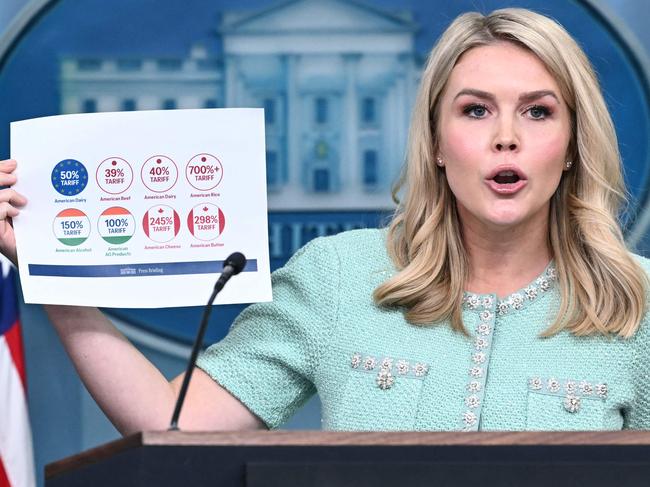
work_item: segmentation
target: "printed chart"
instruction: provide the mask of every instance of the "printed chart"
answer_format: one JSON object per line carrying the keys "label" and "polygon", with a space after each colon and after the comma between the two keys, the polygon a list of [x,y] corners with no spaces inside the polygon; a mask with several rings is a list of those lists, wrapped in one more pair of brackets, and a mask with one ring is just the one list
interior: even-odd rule
{"label": "printed chart", "polygon": [[[249,261],[238,281],[250,283],[221,302],[251,302],[271,299],[267,236],[263,121],[261,109],[213,109],[70,115],[12,123],[12,157],[19,161],[17,190],[27,195],[30,203],[15,220],[23,292],[27,302],[134,307],[186,306],[203,304],[227,256],[236,250],[244,253]],[[120,140],[119,152],[109,141]],[[31,144],[30,140],[44,140],[44,144]]]}
{"label": "printed chart", "polygon": [[[219,237],[225,230],[225,218],[223,210],[216,204],[209,201],[215,194],[204,194],[204,201],[190,209],[186,219],[189,232],[196,240],[211,241]],[[141,229],[152,242],[163,243],[172,241],[178,236],[183,220],[175,208],[165,204],[158,204],[147,209],[142,216]],[[123,244],[129,241],[137,231],[137,225],[132,212],[127,208],[116,206],[103,210],[99,216],[95,230],[107,242],[113,244]],[[142,186],[151,192],[166,193],[166,198],[176,199],[170,192],[178,180],[177,164],[169,156],[155,155],[145,161],[140,172]],[[54,217],[53,228],[56,238],[64,245],[73,247],[83,244],[90,235],[92,228],[89,218],[80,208],[72,207],[61,211]],[[125,159],[120,157],[111,157],[102,161],[97,168],[97,184],[100,190],[108,195],[122,194],[133,185],[133,166]],[[191,158],[186,167],[189,181],[193,188],[205,191],[216,188],[222,180],[223,167],[216,157],[205,153]],[[53,189],[64,197],[81,193],[87,183],[87,169],[81,161],[65,160],[56,164],[52,174]]]}

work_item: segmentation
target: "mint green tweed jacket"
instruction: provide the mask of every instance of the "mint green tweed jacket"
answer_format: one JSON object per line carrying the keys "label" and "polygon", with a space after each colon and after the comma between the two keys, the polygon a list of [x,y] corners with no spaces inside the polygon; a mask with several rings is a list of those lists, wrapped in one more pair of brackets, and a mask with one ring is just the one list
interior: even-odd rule
{"label": "mint green tweed jacket", "polygon": [[[280,426],[314,393],[320,394],[324,430],[608,430],[650,428],[650,328],[646,316],[634,338],[576,337],[565,331],[550,338],[538,337],[551,324],[560,302],[553,265],[526,288],[501,301],[494,295],[465,295],[463,320],[472,337],[453,332],[447,322],[422,327],[409,324],[399,310],[383,310],[374,305],[371,292],[395,271],[385,249],[385,231],[361,230],[313,240],[273,275],[274,302],[252,305],[238,317],[227,336],[202,354],[197,364],[272,428]],[[638,257],[642,266],[650,271],[650,261]]]}

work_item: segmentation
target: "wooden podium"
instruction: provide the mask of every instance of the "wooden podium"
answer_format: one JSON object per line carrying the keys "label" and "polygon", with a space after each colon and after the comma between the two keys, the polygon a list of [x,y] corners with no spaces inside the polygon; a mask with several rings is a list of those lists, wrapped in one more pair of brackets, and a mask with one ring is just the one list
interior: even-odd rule
{"label": "wooden podium", "polygon": [[518,486],[586,487],[613,486],[650,486],[650,431],[600,432],[481,432],[381,433],[267,431],[261,432],[188,433],[182,432],[145,432],[121,439],[46,466],[46,487],[77,486],[157,486],[181,486],[318,487],[323,486],[390,487],[467,487],[482,485],[493,487]]}

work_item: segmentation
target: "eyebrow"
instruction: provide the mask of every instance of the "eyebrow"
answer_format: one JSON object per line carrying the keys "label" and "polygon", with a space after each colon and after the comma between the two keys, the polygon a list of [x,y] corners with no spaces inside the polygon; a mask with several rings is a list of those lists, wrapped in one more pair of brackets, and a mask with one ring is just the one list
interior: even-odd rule
{"label": "eyebrow", "polygon": [[[547,96],[552,96],[559,104],[560,101],[556,94],[551,90],[537,90],[529,92],[523,93],[519,96],[519,102],[528,102]],[[467,88],[461,90],[455,97],[455,99],[463,95],[470,95],[493,102],[497,101],[496,100],[495,96],[491,93],[476,89]]]}

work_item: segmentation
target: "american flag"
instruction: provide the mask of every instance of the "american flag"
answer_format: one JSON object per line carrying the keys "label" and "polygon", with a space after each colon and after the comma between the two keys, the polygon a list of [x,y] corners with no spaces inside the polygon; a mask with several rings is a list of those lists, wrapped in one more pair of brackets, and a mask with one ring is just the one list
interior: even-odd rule
{"label": "american flag", "polygon": [[17,306],[14,270],[4,259],[0,258],[1,273],[0,278],[0,487],[35,487],[35,477],[31,435],[26,398],[26,381],[24,360]]}

